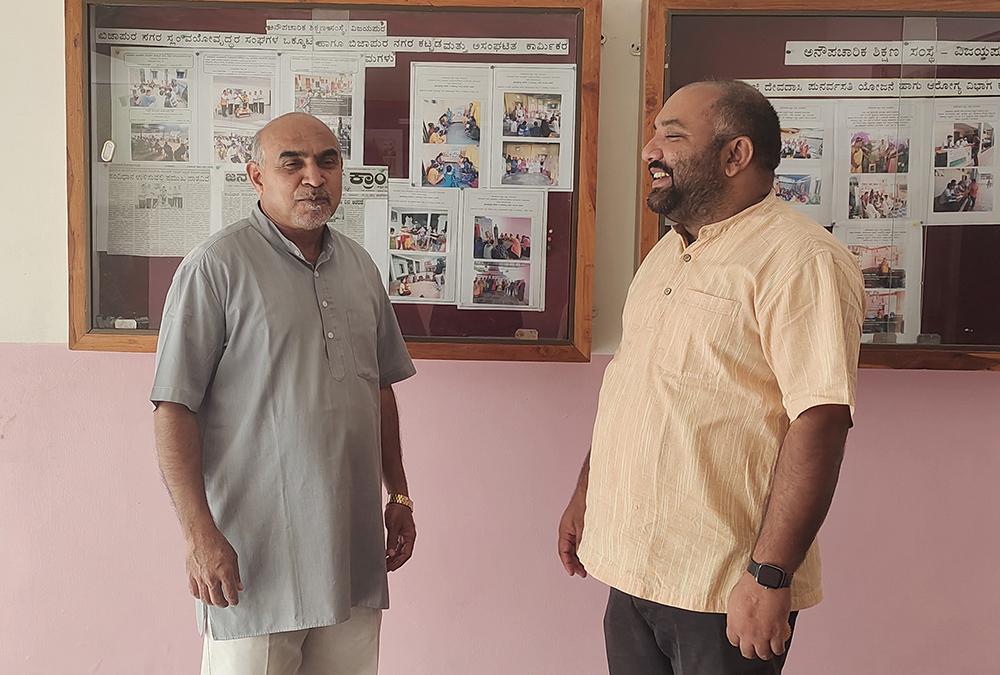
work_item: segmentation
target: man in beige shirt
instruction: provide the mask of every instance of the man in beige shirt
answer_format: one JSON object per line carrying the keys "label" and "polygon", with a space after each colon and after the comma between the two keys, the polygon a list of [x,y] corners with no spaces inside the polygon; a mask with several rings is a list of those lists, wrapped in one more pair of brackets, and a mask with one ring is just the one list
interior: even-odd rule
{"label": "man in beige shirt", "polygon": [[604,621],[610,675],[754,675],[780,672],[798,611],[821,601],[820,564],[815,537],[832,500],[852,416],[864,299],[862,275],[852,255],[827,230],[776,198],[772,188],[781,148],[779,119],[766,98],[744,83],[723,81],[691,84],[672,95],[656,118],[654,135],[641,153],[654,179],[647,206],[676,224],[647,256],[633,280],[624,310],[622,342],[604,376],[592,446],[560,526],[559,552],[569,574],[592,575],[612,587]]}

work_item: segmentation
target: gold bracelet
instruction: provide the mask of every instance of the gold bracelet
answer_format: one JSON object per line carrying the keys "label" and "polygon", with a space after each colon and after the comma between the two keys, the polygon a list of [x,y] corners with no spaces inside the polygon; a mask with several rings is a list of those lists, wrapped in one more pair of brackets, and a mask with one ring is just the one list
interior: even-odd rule
{"label": "gold bracelet", "polygon": [[413,501],[408,496],[397,493],[393,493],[389,495],[387,504],[397,504],[407,507],[412,513],[413,509]]}

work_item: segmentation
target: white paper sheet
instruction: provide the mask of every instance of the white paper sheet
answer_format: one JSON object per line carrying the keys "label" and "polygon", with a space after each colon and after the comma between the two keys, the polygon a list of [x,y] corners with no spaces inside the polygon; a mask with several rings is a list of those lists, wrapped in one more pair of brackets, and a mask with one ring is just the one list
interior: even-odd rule
{"label": "white paper sheet", "polygon": [[134,164],[118,164],[108,166],[108,228],[107,249],[109,254],[155,257],[177,257],[185,255],[208,236],[211,219],[211,169],[207,167],[174,168],[170,167],[151,168]]}
{"label": "white paper sheet", "polygon": [[546,254],[545,237],[547,197],[544,191],[477,190],[465,192],[462,222],[462,268],[459,307],[470,309],[515,310],[544,310],[545,258]]}
{"label": "white paper sheet", "polygon": [[197,147],[199,120],[196,114],[198,104],[196,58],[193,51],[178,49],[117,48],[112,50],[111,69],[111,92],[112,139],[117,146],[114,159],[120,162],[185,164],[198,157],[192,146]]}
{"label": "white paper sheet", "polygon": [[265,52],[213,51],[201,55],[201,75],[199,89],[203,101],[197,110],[206,134],[204,145],[198,153],[200,163],[245,164],[250,158],[252,136],[278,114],[276,96],[278,58],[276,53]]}
{"label": "white paper sheet", "polygon": [[511,65],[493,67],[493,106],[490,121],[494,162],[491,168],[491,186],[495,188],[572,190],[574,181],[576,78],[576,65]]}
{"label": "white paper sheet", "polygon": [[833,155],[834,119],[834,105],[833,101],[811,100],[775,100],[771,102],[780,118],[782,145],[781,161],[776,171],[775,190],[779,197],[826,227],[833,222],[833,189],[834,159]]}
{"label": "white paper sheet", "polygon": [[932,140],[928,145],[933,161],[930,178],[932,182],[928,197],[928,224],[985,223],[998,223],[996,214],[997,128],[1000,124],[1000,100],[988,98],[938,99],[934,103]]}
{"label": "white paper sheet", "polygon": [[411,68],[410,155],[410,184],[419,187],[459,188],[477,188],[489,184],[490,127],[486,119],[491,103],[491,74],[489,66],[474,64],[440,64],[412,63]]}
{"label": "white paper sheet", "polygon": [[926,101],[906,99],[902,100],[850,100],[837,102],[837,132],[835,136],[835,183],[833,219],[838,223],[849,221],[898,221],[902,223],[923,222],[926,213],[927,177],[928,157],[920,149],[926,146]]}
{"label": "white paper sheet", "polygon": [[456,296],[460,239],[460,199],[463,193],[458,190],[412,187],[406,180],[389,180],[389,225],[388,236],[383,245],[385,264],[382,269],[391,301],[401,303],[444,304],[456,304]]}

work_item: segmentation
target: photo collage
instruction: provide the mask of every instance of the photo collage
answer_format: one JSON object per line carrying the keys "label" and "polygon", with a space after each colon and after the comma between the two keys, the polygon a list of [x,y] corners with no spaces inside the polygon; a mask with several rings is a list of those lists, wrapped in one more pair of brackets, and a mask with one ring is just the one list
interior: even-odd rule
{"label": "photo collage", "polygon": [[[393,303],[452,304],[464,309],[544,310],[546,249],[532,244],[544,240],[549,191],[572,192],[575,144],[576,66],[571,64],[518,64],[410,62],[408,129],[366,129],[364,121],[365,58],[358,54],[323,54],[261,49],[162,48],[138,46],[116,49],[110,65],[115,104],[112,110],[112,138],[128,166],[115,167],[116,185],[124,186],[110,198],[124,208],[114,208],[116,233],[138,228],[138,217],[173,209],[208,222],[213,233],[256,204],[256,194],[245,172],[254,155],[254,137],[269,121],[289,112],[305,112],[323,121],[337,138],[344,157],[345,177],[341,204],[327,225],[364,246],[376,263]],[[187,181],[183,193],[164,195],[159,187],[124,179],[154,168],[163,172],[164,183]],[[384,163],[362,166],[362,145]],[[129,238],[122,235],[120,252],[128,254]],[[388,179],[391,172],[407,178]]]}

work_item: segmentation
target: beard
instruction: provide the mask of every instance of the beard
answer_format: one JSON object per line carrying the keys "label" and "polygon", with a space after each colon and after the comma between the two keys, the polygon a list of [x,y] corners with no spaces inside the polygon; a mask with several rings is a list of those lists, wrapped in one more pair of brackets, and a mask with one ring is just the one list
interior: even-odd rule
{"label": "beard", "polygon": [[325,226],[336,210],[337,206],[334,202],[331,194],[325,190],[319,189],[303,191],[294,195],[296,200],[315,198],[323,198],[327,200],[314,203],[297,201],[290,215],[290,219],[294,227],[305,230],[315,230]]}
{"label": "beard", "polygon": [[650,162],[648,167],[663,169],[669,173],[671,180],[670,187],[653,188],[647,198],[647,205],[650,210],[680,224],[696,223],[703,224],[713,221],[713,213],[719,208],[727,189],[726,176],[718,164],[718,154],[710,147],[698,157],[680,160],[671,167],[661,161]]}

